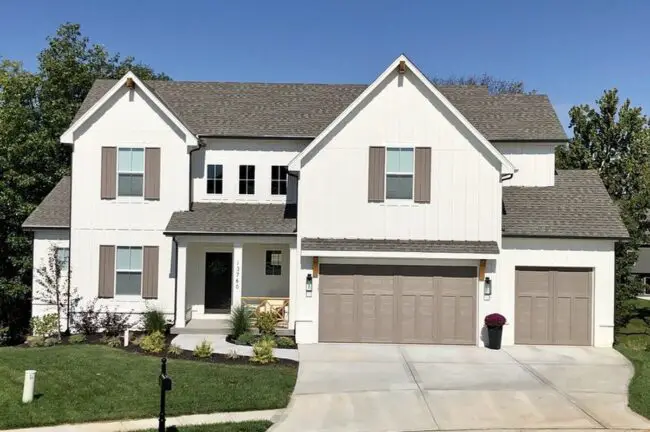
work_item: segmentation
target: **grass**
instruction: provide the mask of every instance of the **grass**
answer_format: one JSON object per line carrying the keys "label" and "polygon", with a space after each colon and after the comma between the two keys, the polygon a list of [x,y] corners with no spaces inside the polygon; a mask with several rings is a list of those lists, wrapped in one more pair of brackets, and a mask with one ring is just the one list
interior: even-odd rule
{"label": "grass", "polygon": [[[159,358],[140,355],[99,345],[68,345],[45,348],[0,348],[0,429],[120,419],[158,417],[159,397],[158,377],[160,370]],[[282,408],[287,405],[296,380],[297,369],[289,366],[277,365],[265,367],[207,363],[183,360],[168,359],[168,374],[173,378],[173,390],[167,394],[167,416],[214,412],[241,411]],[[36,369],[35,400],[30,404],[22,404],[21,399],[24,373],[26,369]]]}
{"label": "grass", "polygon": [[[229,423],[225,423],[209,425],[191,426],[183,426],[179,428],[173,427],[166,428],[168,432],[178,431],[179,432],[265,432],[273,423],[266,421],[246,421],[248,422]],[[153,429],[145,432],[157,432],[157,429]]]}

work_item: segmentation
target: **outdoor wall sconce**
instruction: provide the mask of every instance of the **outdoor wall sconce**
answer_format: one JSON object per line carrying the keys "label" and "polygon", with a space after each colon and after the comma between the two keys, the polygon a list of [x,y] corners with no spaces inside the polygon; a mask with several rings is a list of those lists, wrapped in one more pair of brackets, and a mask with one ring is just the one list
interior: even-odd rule
{"label": "outdoor wall sconce", "polygon": [[313,288],[313,280],[311,272],[310,274],[307,274],[306,279],[306,292],[308,296],[312,296],[311,295]]}
{"label": "outdoor wall sconce", "polygon": [[485,277],[484,284],[484,294],[485,296],[489,296],[492,295],[492,282],[490,278],[489,277]]}

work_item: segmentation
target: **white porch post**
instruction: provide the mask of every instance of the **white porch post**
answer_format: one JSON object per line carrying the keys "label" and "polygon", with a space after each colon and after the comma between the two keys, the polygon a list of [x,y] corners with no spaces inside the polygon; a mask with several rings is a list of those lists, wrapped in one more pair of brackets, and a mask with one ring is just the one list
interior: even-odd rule
{"label": "white porch post", "polygon": [[242,289],[242,276],[243,254],[243,243],[236,243],[233,245],[232,286],[232,307],[236,307],[241,305]]}
{"label": "white porch post", "polygon": [[298,279],[299,265],[298,267],[299,258],[297,248],[297,239],[295,239],[290,243],[289,258],[289,321],[288,325],[290,329],[295,328],[296,307],[298,292]]}
{"label": "white porch post", "polygon": [[187,275],[186,271],[187,263],[187,244],[179,241],[178,244],[177,254],[176,281],[176,318],[175,326],[178,328],[184,328],[186,323],[185,321],[186,315],[186,281]]}

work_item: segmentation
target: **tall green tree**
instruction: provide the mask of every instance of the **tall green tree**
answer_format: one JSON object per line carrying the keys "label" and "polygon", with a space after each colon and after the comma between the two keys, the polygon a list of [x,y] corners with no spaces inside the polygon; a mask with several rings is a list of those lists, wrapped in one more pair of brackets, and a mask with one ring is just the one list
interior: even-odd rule
{"label": "tall green tree", "polygon": [[32,268],[31,259],[31,244],[29,235],[21,230],[21,224],[64,174],[70,173],[70,149],[59,143],[59,137],[69,125],[95,80],[101,78],[120,78],[130,69],[142,79],[170,79],[167,75],[154,72],[150,67],[136,62],[133,57],[121,58],[120,54],[110,53],[103,45],[93,44],[81,32],[80,25],[68,23],[59,27],[55,35],[47,38],[47,46],[38,56],[38,69],[34,72],[26,71],[19,62],[7,60],[0,61],[0,257],[0,329],[9,325],[12,335],[20,333],[29,318]]}
{"label": "tall green tree", "polygon": [[629,99],[620,104],[617,89],[612,89],[604,92],[603,96],[596,101],[596,106],[582,105],[573,107],[570,111],[570,126],[575,132],[567,147],[558,147],[556,153],[556,164],[558,168],[587,169],[597,170],[612,199],[618,204],[622,218],[630,234],[630,241],[616,243],[616,282],[615,309],[617,326],[624,324],[630,318],[629,300],[637,295],[641,288],[640,281],[631,274],[631,270],[638,256],[638,246],[648,243],[648,230],[650,226],[647,215],[650,204],[650,132],[647,118],[640,107],[633,107]]}

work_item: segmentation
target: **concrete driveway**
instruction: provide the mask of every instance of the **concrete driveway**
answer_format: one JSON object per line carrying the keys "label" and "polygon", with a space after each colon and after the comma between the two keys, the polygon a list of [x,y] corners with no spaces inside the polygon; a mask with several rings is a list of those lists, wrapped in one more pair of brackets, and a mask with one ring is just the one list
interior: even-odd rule
{"label": "concrete driveway", "polygon": [[280,421],[272,428],[273,432],[296,431],[412,431],[489,429],[596,429],[600,428],[649,429],[650,422],[627,409],[627,385],[633,371],[626,359],[613,349],[517,346],[495,351],[478,347],[338,344],[320,344],[300,346],[300,370],[292,401]]}

